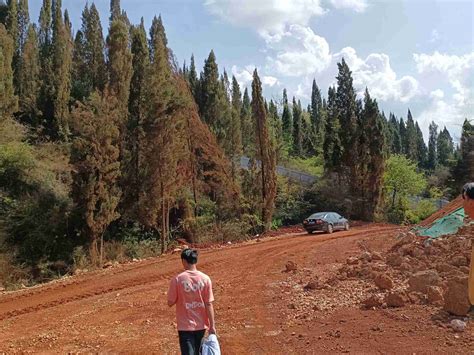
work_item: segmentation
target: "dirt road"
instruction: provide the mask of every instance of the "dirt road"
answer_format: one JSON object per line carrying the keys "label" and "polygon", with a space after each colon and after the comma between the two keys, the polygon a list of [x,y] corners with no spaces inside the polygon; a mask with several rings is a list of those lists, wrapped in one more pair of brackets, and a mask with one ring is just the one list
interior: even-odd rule
{"label": "dirt road", "polygon": [[[383,250],[397,233],[397,227],[386,225],[370,225],[328,235],[290,234],[223,248],[200,251],[200,268],[213,278],[216,301],[217,323],[223,354],[269,354],[346,352],[371,353],[465,353],[474,350],[471,330],[460,337],[432,322],[437,310],[410,306],[400,309],[363,310],[351,300],[351,289],[339,293],[339,306],[315,307],[301,315],[302,302],[307,306],[321,299],[316,292],[306,297],[289,282],[299,276],[284,272],[286,263],[291,260],[297,263],[299,269],[309,274],[324,275],[338,267],[348,257],[360,251],[360,245],[366,245],[375,250]],[[160,258],[152,259],[77,276],[39,287],[0,296],[0,353],[33,352],[75,353],[82,352],[177,354],[178,350],[173,309],[166,306],[166,293],[170,277],[180,271],[179,255],[169,255]],[[336,286],[333,291],[338,295]]]}

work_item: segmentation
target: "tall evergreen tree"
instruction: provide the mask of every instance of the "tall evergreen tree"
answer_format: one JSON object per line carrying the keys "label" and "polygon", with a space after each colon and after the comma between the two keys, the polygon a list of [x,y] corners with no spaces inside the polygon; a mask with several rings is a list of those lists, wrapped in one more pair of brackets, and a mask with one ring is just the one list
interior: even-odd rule
{"label": "tall evergreen tree", "polygon": [[405,151],[408,158],[416,163],[418,160],[418,144],[415,124],[410,110],[408,110],[406,126],[405,139]]}
{"label": "tall evergreen tree", "polygon": [[283,91],[283,99],[282,103],[283,107],[282,120],[282,125],[284,138],[287,143],[290,147],[293,140],[293,121],[289,105],[286,88]]}
{"label": "tall evergreen tree", "polygon": [[145,117],[147,105],[146,97],[147,87],[147,74],[149,70],[150,61],[148,44],[143,20],[142,18],[141,25],[132,27],[131,34],[131,45],[133,73],[130,84],[129,111],[129,118],[127,127],[126,148],[128,152],[128,156],[124,161],[123,190],[124,194],[122,203],[124,212],[126,218],[137,218],[140,187],[141,157],[141,143],[144,137],[143,124]]}
{"label": "tall evergreen tree", "polygon": [[292,151],[294,156],[298,157],[302,157],[303,134],[302,133],[302,117],[301,102],[297,103],[295,97],[293,97],[293,128]]}
{"label": "tall evergreen tree", "polygon": [[242,143],[243,153],[249,155],[253,148],[253,131],[252,116],[252,112],[251,103],[247,88],[245,88],[242,101],[242,106],[240,118],[241,118]]}
{"label": "tall evergreen tree", "polygon": [[446,127],[444,127],[443,131],[440,132],[438,138],[437,145],[438,159],[438,163],[445,166],[449,166],[452,161],[454,157],[454,143],[450,134]]}
{"label": "tall evergreen tree", "polygon": [[418,159],[418,165],[421,169],[422,168],[426,167],[427,161],[427,148],[425,143],[424,140],[422,132],[418,124],[418,122],[416,122],[415,126],[416,130]]}
{"label": "tall evergreen tree", "polygon": [[28,36],[28,32],[30,23],[28,0],[19,0],[18,5],[18,42],[19,56],[21,56],[22,52]]}
{"label": "tall evergreen tree", "polygon": [[52,130],[52,136],[58,137],[63,139],[67,139],[69,132],[69,104],[71,88],[72,52],[72,40],[70,36],[70,31],[63,21],[61,5],[61,0],[55,0],[53,9],[54,13],[53,26],[52,49],[53,56],[52,60],[52,64],[54,76],[54,88],[52,100],[54,108],[54,120]]}
{"label": "tall evergreen tree", "polygon": [[407,131],[405,123],[403,119],[404,118],[400,118],[399,125],[399,129],[401,144],[401,153],[406,155],[407,153],[406,146],[407,148],[407,135],[406,131]]}
{"label": "tall evergreen tree", "polygon": [[252,109],[255,125],[255,136],[256,156],[260,163],[261,190],[262,198],[261,204],[262,210],[262,220],[266,231],[271,228],[272,219],[276,194],[276,164],[275,153],[271,145],[269,130],[264,101],[262,95],[262,86],[256,68],[253,74],[252,91]]}
{"label": "tall evergreen tree", "polygon": [[110,21],[111,23],[116,20],[119,20],[121,16],[121,11],[120,0],[110,0],[110,13],[111,13],[110,17]]}
{"label": "tall evergreen tree", "polygon": [[[161,15],[159,15],[159,17],[154,16],[150,30],[150,38],[149,42],[150,54],[152,61],[154,57],[154,56],[156,40],[154,36],[159,35],[162,37],[161,39],[165,46],[166,48],[168,43],[164,28],[162,21]],[[167,55],[169,55],[169,52],[167,48]]]}
{"label": "tall evergreen tree", "polygon": [[18,65],[20,52],[19,43],[19,36],[18,13],[18,0],[8,0],[8,13],[6,27],[8,32],[13,40],[14,46],[13,67],[15,71]]}
{"label": "tall evergreen tree", "polygon": [[342,59],[341,63],[338,63],[337,87],[336,100],[337,109],[341,127],[340,138],[343,149],[343,164],[351,170],[351,174],[353,175],[353,165],[356,160],[354,155],[357,150],[356,144],[357,142],[357,110],[356,95],[353,84],[352,74],[344,59]]}
{"label": "tall evergreen tree", "polygon": [[428,169],[434,170],[437,167],[438,163],[437,149],[438,131],[438,127],[434,121],[430,124],[429,129],[429,133],[428,154],[428,158],[427,165]]}
{"label": "tall evergreen tree", "polygon": [[20,75],[18,79],[19,113],[20,120],[34,127],[39,127],[39,118],[41,114],[38,107],[38,100],[40,88],[40,66],[38,44],[38,39],[35,25],[30,25],[27,38],[23,48],[21,62],[21,68]]}
{"label": "tall evergreen tree", "polygon": [[232,163],[232,172],[234,180],[237,172],[237,165],[239,160],[242,153],[242,134],[240,117],[241,117],[242,104],[242,100],[241,96],[240,87],[234,75],[232,78],[232,98],[231,102],[232,106],[231,117],[229,132],[230,152],[229,157]]}
{"label": "tall evergreen tree", "polygon": [[312,144],[316,147],[316,152],[321,153],[323,146],[325,131],[324,133],[325,125],[322,119],[322,103],[321,92],[317,85],[315,80],[313,80],[312,88],[311,103],[311,110],[307,109],[311,114],[311,122],[312,126],[311,130],[313,133],[313,138],[315,142]]}
{"label": "tall evergreen tree", "polygon": [[[103,235],[109,225],[120,216],[117,209],[121,194],[118,184],[120,173],[119,150],[119,132],[117,124],[118,114],[116,110],[117,102],[113,96],[102,96],[95,91],[90,97],[85,104],[79,103],[72,113],[72,121],[75,138],[73,142],[70,162],[74,166],[73,175],[72,196],[84,226],[84,232],[90,241],[90,254],[94,263],[101,264],[103,260]],[[98,244],[101,240],[99,252]]]}
{"label": "tall evergreen tree", "polygon": [[195,65],[194,55],[192,55],[191,58],[188,77],[188,80],[191,91],[196,102],[199,106],[199,102],[200,96],[199,98],[200,93],[199,88],[199,78],[197,77],[197,73]]}
{"label": "tall evergreen tree", "polygon": [[12,116],[17,111],[18,105],[18,100],[14,93],[12,63],[14,52],[14,44],[12,39],[3,25],[0,23],[0,122]]}
{"label": "tall evergreen tree", "polygon": [[340,140],[340,130],[341,128],[339,120],[336,99],[336,90],[334,87],[330,87],[328,91],[328,99],[326,113],[326,118],[325,137],[323,149],[324,155],[324,163],[325,171],[328,172],[335,170],[341,166],[342,152],[342,144]]}
{"label": "tall evergreen tree", "polygon": [[460,150],[457,163],[452,171],[452,175],[454,178],[455,185],[454,188],[456,192],[459,191],[460,187],[467,181],[472,180],[474,176],[474,125],[469,121],[465,118],[462,129],[462,133],[460,143]]}
{"label": "tall evergreen tree", "polygon": [[391,139],[390,146],[390,152],[393,154],[401,154],[402,152],[402,143],[400,133],[400,125],[397,119],[394,114],[390,113],[389,124],[390,135]]}

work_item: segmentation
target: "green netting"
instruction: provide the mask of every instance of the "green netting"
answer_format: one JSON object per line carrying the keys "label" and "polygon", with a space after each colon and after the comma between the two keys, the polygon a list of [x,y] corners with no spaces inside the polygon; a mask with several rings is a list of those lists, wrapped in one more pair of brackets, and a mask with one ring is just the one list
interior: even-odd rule
{"label": "green netting", "polygon": [[415,227],[414,230],[418,235],[433,238],[437,238],[444,235],[453,234],[457,232],[459,228],[463,226],[464,222],[465,214],[463,208],[459,208],[451,213],[437,220],[428,227]]}

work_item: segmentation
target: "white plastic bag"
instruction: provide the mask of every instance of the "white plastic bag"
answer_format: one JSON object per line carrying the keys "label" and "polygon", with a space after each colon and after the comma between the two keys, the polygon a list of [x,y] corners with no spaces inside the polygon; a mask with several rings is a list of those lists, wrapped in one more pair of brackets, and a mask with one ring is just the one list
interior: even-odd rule
{"label": "white plastic bag", "polygon": [[201,348],[201,355],[221,355],[220,347],[218,341],[217,336],[214,334],[210,334],[208,337],[203,339],[203,342]]}

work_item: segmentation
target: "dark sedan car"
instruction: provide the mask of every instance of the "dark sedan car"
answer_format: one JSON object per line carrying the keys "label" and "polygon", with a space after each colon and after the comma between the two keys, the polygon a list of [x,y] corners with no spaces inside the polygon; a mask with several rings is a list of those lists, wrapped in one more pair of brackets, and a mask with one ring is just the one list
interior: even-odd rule
{"label": "dark sedan car", "polygon": [[303,221],[303,226],[307,232],[311,234],[316,231],[324,231],[328,233],[331,233],[336,230],[349,230],[349,221],[345,218],[334,212],[320,212],[312,215]]}

